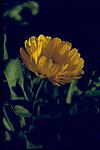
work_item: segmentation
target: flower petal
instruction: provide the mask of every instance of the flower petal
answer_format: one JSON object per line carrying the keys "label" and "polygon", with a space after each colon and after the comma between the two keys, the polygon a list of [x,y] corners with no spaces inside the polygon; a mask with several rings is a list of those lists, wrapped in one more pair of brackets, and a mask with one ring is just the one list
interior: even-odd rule
{"label": "flower petal", "polygon": [[48,65],[47,58],[44,56],[43,56],[39,59],[38,64],[38,73],[46,76],[47,70],[48,72],[47,67],[47,63]]}
{"label": "flower petal", "polygon": [[59,66],[57,64],[53,64],[51,60],[46,60],[48,59],[44,56],[43,56],[39,59],[38,66],[38,72],[48,77],[49,78],[50,76],[50,78],[55,76],[58,72],[59,70]]}
{"label": "flower petal", "polygon": [[56,76],[60,69],[60,66],[56,64],[53,64],[50,70],[51,76],[52,77]]}
{"label": "flower petal", "polygon": [[39,59],[40,53],[41,55],[42,48],[42,44],[40,45],[39,46],[32,54],[31,57],[35,62],[37,64]]}
{"label": "flower petal", "polygon": [[66,64],[67,62],[67,58],[70,48],[71,50],[72,44],[68,42],[63,41],[59,44],[58,51],[57,49],[55,55],[53,55],[53,59],[56,63],[61,64]]}
{"label": "flower petal", "polygon": [[59,51],[59,55],[63,56],[66,52],[70,50],[72,46],[72,44],[68,42],[62,42],[62,44],[64,44],[60,50]]}
{"label": "flower petal", "polygon": [[43,50],[43,55],[44,55],[49,59],[51,59],[54,54],[55,56],[55,53],[57,49],[57,48],[59,45],[61,41],[59,38],[56,38],[49,40],[48,44]]}
{"label": "flower petal", "polygon": [[25,43],[25,47],[27,51],[29,54],[29,55],[33,55],[31,54],[36,50],[37,46],[36,41],[36,37],[32,36],[33,37],[29,38],[28,42],[26,39]]}
{"label": "flower petal", "polygon": [[20,48],[20,54],[22,59],[24,63],[27,67],[27,68],[33,72],[37,71],[36,70],[36,67],[34,62],[32,61],[31,60],[30,56],[28,55],[26,51],[22,48]]}
{"label": "flower petal", "polygon": [[63,64],[61,69],[57,74],[57,76],[61,76],[63,73],[64,72],[67,70],[68,66],[68,64],[63,65],[65,64]]}

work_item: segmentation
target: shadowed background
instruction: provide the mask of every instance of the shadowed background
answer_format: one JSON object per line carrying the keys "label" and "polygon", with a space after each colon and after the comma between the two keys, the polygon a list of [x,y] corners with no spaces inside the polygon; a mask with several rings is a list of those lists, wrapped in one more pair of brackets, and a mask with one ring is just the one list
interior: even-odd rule
{"label": "shadowed background", "polygon": [[[8,55],[10,59],[17,58],[19,55],[19,48],[23,46],[25,40],[34,35],[38,36],[39,34],[43,34],[49,36],[55,37],[59,37],[63,40],[71,42],[74,45],[72,46],[77,48],[81,54],[85,61],[85,73],[83,77],[80,81],[78,86],[85,92],[88,88],[89,79],[97,80],[97,78],[100,74],[99,75],[100,67],[100,19],[99,21],[100,15],[100,9],[99,5],[96,1],[95,2],[84,2],[60,0],[59,1],[55,0],[37,0],[39,7],[39,11],[37,15],[33,15],[29,9],[24,9],[21,13],[24,21],[29,22],[26,25],[11,18],[7,17],[4,18],[4,25],[7,36],[7,45]],[[49,120],[45,120],[40,119],[40,120],[36,122],[36,129],[32,131],[29,137],[30,141],[38,143],[42,141],[45,150],[56,148],[54,149],[74,149],[72,148],[79,149],[84,149],[92,147],[96,149],[97,150],[99,146],[100,130],[99,126],[100,122],[99,115],[95,112],[94,105],[94,98],[87,98],[84,102],[80,103],[80,97],[75,100],[79,102],[79,110],[78,115],[71,117],[66,113],[59,119]],[[23,4],[23,2],[29,2],[24,0],[14,0],[16,1],[10,0],[4,0],[4,9],[5,11],[12,8],[16,5]],[[20,142],[15,136],[12,142],[13,146],[14,144],[20,147]],[[61,140],[60,138],[60,143],[58,143],[56,135],[59,131],[59,129],[62,136]],[[53,107],[49,105],[49,109],[55,107],[53,102]],[[5,96],[7,99],[7,90],[6,88]],[[61,111],[66,110],[65,105]],[[93,70],[95,70],[95,74],[93,76]],[[85,110],[88,106],[88,111]],[[100,101],[99,104],[100,107]],[[48,111],[48,106],[47,109]],[[92,146],[91,145],[92,142]]]}

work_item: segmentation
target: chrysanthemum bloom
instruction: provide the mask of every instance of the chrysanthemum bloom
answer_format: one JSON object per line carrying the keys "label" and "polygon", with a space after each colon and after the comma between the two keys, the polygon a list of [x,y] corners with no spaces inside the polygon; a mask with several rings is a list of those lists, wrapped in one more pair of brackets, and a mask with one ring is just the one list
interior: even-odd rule
{"label": "chrysanthemum bloom", "polygon": [[75,79],[79,79],[83,73],[84,61],[81,57],[80,59],[80,54],[76,48],[72,48],[71,50],[72,45],[71,43],[63,41],[62,42],[60,38],[52,38],[47,36],[45,37],[44,35],[40,35],[38,38],[34,36],[30,37],[29,39],[25,41],[25,45],[26,51],[22,48],[20,48],[20,53],[23,61],[27,68],[33,72],[38,76],[42,78],[47,78],[53,83],[57,85],[69,83],[70,81]]}

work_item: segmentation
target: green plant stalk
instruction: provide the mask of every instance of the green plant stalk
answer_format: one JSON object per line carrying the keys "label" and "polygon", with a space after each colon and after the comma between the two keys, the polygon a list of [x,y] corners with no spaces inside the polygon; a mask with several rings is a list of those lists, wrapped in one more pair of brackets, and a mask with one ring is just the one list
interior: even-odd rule
{"label": "green plant stalk", "polygon": [[77,81],[76,80],[72,80],[70,84],[70,85],[66,99],[66,103],[69,104],[71,104],[72,100],[72,97],[75,90],[75,88]]}
{"label": "green plant stalk", "polygon": [[3,56],[3,60],[7,60],[8,59],[8,55],[6,45],[7,38],[5,32],[4,34],[4,40],[3,47],[4,51]]}
{"label": "green plant stalk", "polygon": [[44,82],[44,80],[42,80],[39,86],[35,96],[35,99],[37,99],[39,92]]}

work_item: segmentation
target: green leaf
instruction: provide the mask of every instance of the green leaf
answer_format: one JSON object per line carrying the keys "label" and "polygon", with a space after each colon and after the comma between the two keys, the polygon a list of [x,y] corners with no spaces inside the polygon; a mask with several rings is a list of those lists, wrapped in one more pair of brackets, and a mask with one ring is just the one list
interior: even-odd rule
{"label": "green leaf", "polygon": [[6,108],[3,108],[4,114],[3,121],[5,128],[9,130],[9,131],[13,131],[14,133],[15,130],[13,125],[11,121],[10,122],[10,118],[9,118],[5,109]]}
{"label": "green leaf", "polygon": [[27,141],[27,149],[34,149],[35,150],[42,149],[42,145],[38,145],[34,144],[29,141]]}
{"label": "green leaf", "polygon": [[29,9],[32,15],[37,15],[37,14],[39,11],[39,6],[37,2],[33,1],[27,1],[29,2],[25,2],[21,4],[16,5],[10,9],[8,9],[8,10],[4,12],[4,17],[8,17],[22,24],[23,25],[28,25],[28,21],[26,17],[26,19],[22,16],[21,12],[25,9],[27,9],[25,8]]}
{"label": "green leaf", "polygon": [[11,141],[11,136],[9,132],[9,131],[6,130],[5,133],[5,140],[7,141]]}
{"label": "green leaf", "polygon": [[3,54],[3,60],[7,60],[8,59],[8,55],[6,45],[7,38],[5,32],[4,34],[4,38],[3,49],[4,49]]}
{"label": "green leaf", "polygon": [[96,87],[100,87],[100,82],[98,77],[98,82],[94,82],[94,84]]}
{"label": "green leaf", "polygon": [[29,110],[22,106],[18,105],[14,106],[13,105],[13,109],[15,113],[19,116],[28,117],[32,115],[29,111]]}
{"label": "green leaf", "polygon": [[18,58],[16,59],[11,59],[6,66],[5,71],[4,69],[4,73],[8,82],[8,87],[9,85],[11,95],[11,99],[15,99],[19,98],[16,94],[13,89],[14,86],[15,88],[17,83],[18,83],[22,89],[24,94],[25,98],[28,99],[24,90],[24,70],[22,66],[21,62]]}
{"label": "green leaf", "polygon": [[22,116],[21,115],[19,119],[21,128],[23,128],[25,125],[25,118]]}
{"label": "green leaf", "polygon": [[39,6],[37,2],[33,1],[31,1],[23,3],[23,6],[30,9],[32,14],[33,15],[37,15],[37,14],[39,10]]}
{"label": "green leaf", "polygon": [[94,85],[96,85],[96,87],[100,87],[100,82],[98,82]]}
{"label": "green leaf", "polygon": [[94,91],[86,91],[85,94],[86,96],[91,97],[100,97],[100,90],[96,90]]}
{"label": "green leaf", "polygon": [[15,6],[11,9],[7,10],[4,14],[4,18],[6,16],[10,16],[8,17],[15,19],[17,21],[21,21],[22,20],[22,16],[20,14],[21,10],[22,12],[23,6],[21,5],[17,5]]}

